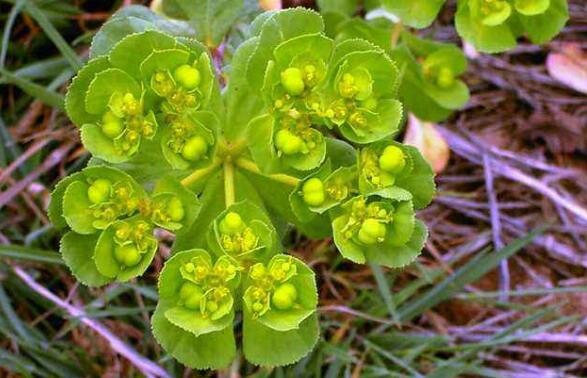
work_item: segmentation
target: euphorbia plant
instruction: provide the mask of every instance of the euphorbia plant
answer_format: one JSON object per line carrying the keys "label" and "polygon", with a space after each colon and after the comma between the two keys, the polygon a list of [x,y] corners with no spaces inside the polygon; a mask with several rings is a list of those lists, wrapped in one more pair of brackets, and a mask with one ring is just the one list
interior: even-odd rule
{"label": "euphorbia plant", "polygon": [[[114,281],[122,282],[143,275],[157,252],[156,228],[166,229],[176,235],[171,254],[159,276],[159,301],[152,319],[153,334],[167,352],[186,365],[197,368],[219,368],[227,366],[236,355],[235,324],[242,323],[242,347],[245,358],[256,365],[273,366],[293,363],[311,351],[319,336],[316,280],[312,269],[281,246],[286,224],[293,224],[312,238],[332,237],[343,257],[358,263],[370,262],[393,268],[405,266],[419,255],[427,235],[425,225],[414,214],[430,202],[434,192],[433,172],[416,149],[393,141],[404,119],[397,92],[401,85],[398,67],[385,51],[362,39],[333,40],[325,35],[323,20],[317,13],[301,8],[262,14],[252,24],[250,34],[234,53],[229,70],[223,71],[221,81],[213,62],[218,53],[195,40],[177,35],[179,28],[139,7],[121,11],[95,36],[90,59],[70,85],[65,106],[72,121],[80,127],[82,141],[93,156],[87,168],[60,181],[53,194],[49,214],[56,227],[69,230],[61,242],[61,254],[74,275],[85,284],[96,287]],[[452,61],[451,51],[430,52],[428,81],[443,88],[454,84],[461,68]],[[213,47],[215,38],[205,41]]]}

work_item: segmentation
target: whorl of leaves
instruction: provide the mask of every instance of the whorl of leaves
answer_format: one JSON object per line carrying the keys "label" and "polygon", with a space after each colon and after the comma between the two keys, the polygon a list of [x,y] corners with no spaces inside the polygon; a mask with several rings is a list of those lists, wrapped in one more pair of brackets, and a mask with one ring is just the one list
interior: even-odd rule
{"label": "whorl of leaves", "polygon": [[[136,6],[113,17],[95,36],[91,58],[70,85],[65,106],[92,158],[87,168],[62,180],[53,191],[49,214],[56,227],[68,230],[61,242],[62,257],[79,281],[94,287],[143,275],[157,251],[156,227],[176,234],[172,252],[159,277],[159,302],[152,319],[153,333],[166,351],[183,363],[194,368],[219,368],[227,366],[237,353],[233,324],[241,318],[244,356],[252,363],[265,366],[292,364],[310,352],[318,339],[317,296],[314,272],[300,260],[286,254],[280,242],[288,222],[313,239],[332,236],[343,257],[358,263],[370,262],[394,268],[409,264],[420,252],[428,234],[423,223],[417,220],[414,212],[430,203],[434,192],[433,172],[417,150],[393,141],[404,118],[397,91],[405,84],[423,90],[422,95],[442,109],[457,108],[468,95],[466,87],[455,77],[464,71],[464,63],[457,51],[444,46],[409,40],[425,57],[427,73],[415,73],[402,85],[398,67],[386,51],[360,38],[332,39],[325,35],[323,19],[315,12],[299,8],[262,14],[252,24],[250,37],[235,51],[222,93],[209,48],[184,36],[171,25]],[[439,88],[449,89],[455,95],[448,98]],[[397,56],[409,65],[413,56]],[[210,46],[219,38],[211,33]]]}

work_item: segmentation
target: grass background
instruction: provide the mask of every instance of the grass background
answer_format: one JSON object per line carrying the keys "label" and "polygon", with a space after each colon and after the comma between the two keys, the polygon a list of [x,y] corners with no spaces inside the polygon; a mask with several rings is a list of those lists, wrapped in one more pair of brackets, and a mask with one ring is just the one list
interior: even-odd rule
{"label": "grass background", "polygon": [[[548,76],[543,65],[549,52],[560,51],[571,43],[583,49],[587,47],[587,8],[582,0],[570,1],[572,20],[559,37],[545,47],[523,43],[511,53],[473,58],[466,79],[472,90],[472,102],[438,128],[453,151],[447,169],[438,176],[439,194],[433,205],[420,213],[432,234],[420,259],[409,268],[399,271],[351,264],[341,259],[330,240],[312,242],[292,231],[285,245],[314,268],[319,278],[322,337],[316,349],[296,365],[272,370],[256,368],[238,357],[227,371],[195,373],[181,366],[163,352],[150,333],[149,318],[157,302],[156,279],[167,253],[165,243],[145,277],[135,282],[91,290],[75,282],[56,251],[60,234],[49,224],[45,212],[50,190],[60,178],[85,166],[89,157],[79,142],[77,131],[60,109],[67,82],[85,59],[92,35],[113,11],[130,2],[77,0],[42,1],[0,0],[0,105],[0,377],[139,377],[141,373],[102,336],[86,326],[70,307],[83,310],[91,320],[121,339],[127,347],[164,368],[169,376],[284,377],[586,377],[587,253],[586,181],[587,105],[585,96],[564,87]],[[452,2],[427,34],[446,41],[458,41],[450,22],[454,9]],[[44,288],[61,300],[60,307],[47,298]]]}

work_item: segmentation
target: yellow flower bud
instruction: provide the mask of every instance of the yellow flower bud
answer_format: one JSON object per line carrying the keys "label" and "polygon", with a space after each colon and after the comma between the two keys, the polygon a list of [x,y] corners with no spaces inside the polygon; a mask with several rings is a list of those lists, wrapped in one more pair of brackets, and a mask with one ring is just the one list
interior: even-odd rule
{"label": "yellow flower bud", "polygon": [[301,70],[295,67],[291,67],[281,72],[281,83],[288,94],[296,96],[304,92],[305,84],[303,78],[303,74]]}
{"label": "yellow flower bud", "polygon": [[228,212],[219,225],[220,233],[228,235],[233,235],[243,230],[244,226],[245,226],[243,221],[239,214],[235,212]]}
{"label": "yellow flower bud", "polygon": [[92,203],[96,204],[104,202],[110,198],[111,191],[112,185],[110,181],[106,179],[98,179],[93,182],[90,186],[87,191],[88,198]]}
{"label": "yellow flower bud", "polygon": [[404,168],[406,164],[405,157],[403,152],[400,148],[396,146],[391,145],[386,147],[383,152],[379,159],[379,165],[382,170],[390,173],[397,174],[401,172]]}
{"label": "yellow flower bud", "polygon": [[179,222],[184,218],[185,212],[182,202],[176,197],[172,197],[169,201],[167,205],[167,212],[171,218],[171,220],[175,222]]}
{"label": "yellow flower bud", "polygon": [[185,64],[178,67],[174,72],[174,79],[183,87],[188,90],[192,90],[198,87],[201,81],[201,77],[200,73],[198,69],[187,64]]}
{"label": "yellow flower bud", "polygon": [[181,302],[183,303],[183,306],[191,310],[195,310],[200,309],[200,305],[203,294],[202,289],[197,285],[191,282],[187,281],[181,286],[179,294]]}
{"label": "yellow flower bud", "polygon": [[139,251],[134,244],[127,244],[123,245],[119,245],[115,246],[114,251],[114,257],[119,263],[123,264],[127,267],[131,267],[137,265],[141,259],[141,255]]}
{"label": "yellow flower bud", "polygon": [[277,309],[282,310],[287,310],[292,308],[297,298],[297,290],[293,284],[289,283],[285,283],[277,287],[274,292],[271,299],[272,303]]}
{"label": "yellow flower bud", "polygon": [[455,82],[455,78],[453,72],[450,67],[442,67],[439,71],[436,81],[437,86],[444,89],[451,87],[454,83]]}
{"label": "yellow flower bud", "polygon": [[303,148],[304,143],[302,138],[285,129],[280,129],[277,133],[275,137],[275,145],[277,149],[286,155],[292,155],[301,152]]}
{"label": "yellow flower bud", "polygon": [[325,200],[325,196],[324,185],[322,181],[318,178],[311,178],[304,183],[302,189],[304,202],[309,205],[315,207],[319,206],[323,204]]}
{"label": "yellow flower bud", "polygon": [[123,132],[124,128],[123,120],[115,115],[113,112],[109,111],[103,115],[102,120],[102,132],[109,138],[113,139],[119,136]]}
{"label": "yellow flower bud", "polygon": [[207,153],[208,146],[204,138],[200,136],[194,136],[187,140],[182,150],[182,157],[187,160],[194,162],[199,160]]}
{"label": "yellow flower bud", "polygon": [[365,244],[370,245],[375,244],[383,241],[385,237],[386,231],[385,225],[381,223],[377,220],[372,218],[367,218],[362,224],[360,229],[358,233],[358,237],[359,241]]}

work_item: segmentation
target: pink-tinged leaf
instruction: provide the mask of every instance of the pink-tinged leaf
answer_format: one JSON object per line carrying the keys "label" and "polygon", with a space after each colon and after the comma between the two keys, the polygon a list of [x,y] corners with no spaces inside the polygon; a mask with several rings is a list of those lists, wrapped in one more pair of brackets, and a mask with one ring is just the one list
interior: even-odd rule
{"label": "pink-tinged leaf", "polygon": [[259,6],[265,11],[278,10],[282,9],[282,4],[281,0],[259,0]]}
{"label": "pink-tinged leaf", "polygon": [[553,52],[549,54],[546,63],[546,67],[549,73],[552,77],[566,86],[583,93],[587,93],[587,53],[583,52],[579,46],[573,43],[563,44],[563,46],[559,52]]}
{"label": "pink-tinged leaf", "polygon": [[443,137],[436,128],[435,124],[422,121],[410,114],[406,133],[403,142],[406,144],[416,147],[422,154],[432,167],[435,173],[439,173],[445,169],[449,160],[450,154],[449,146]]}

